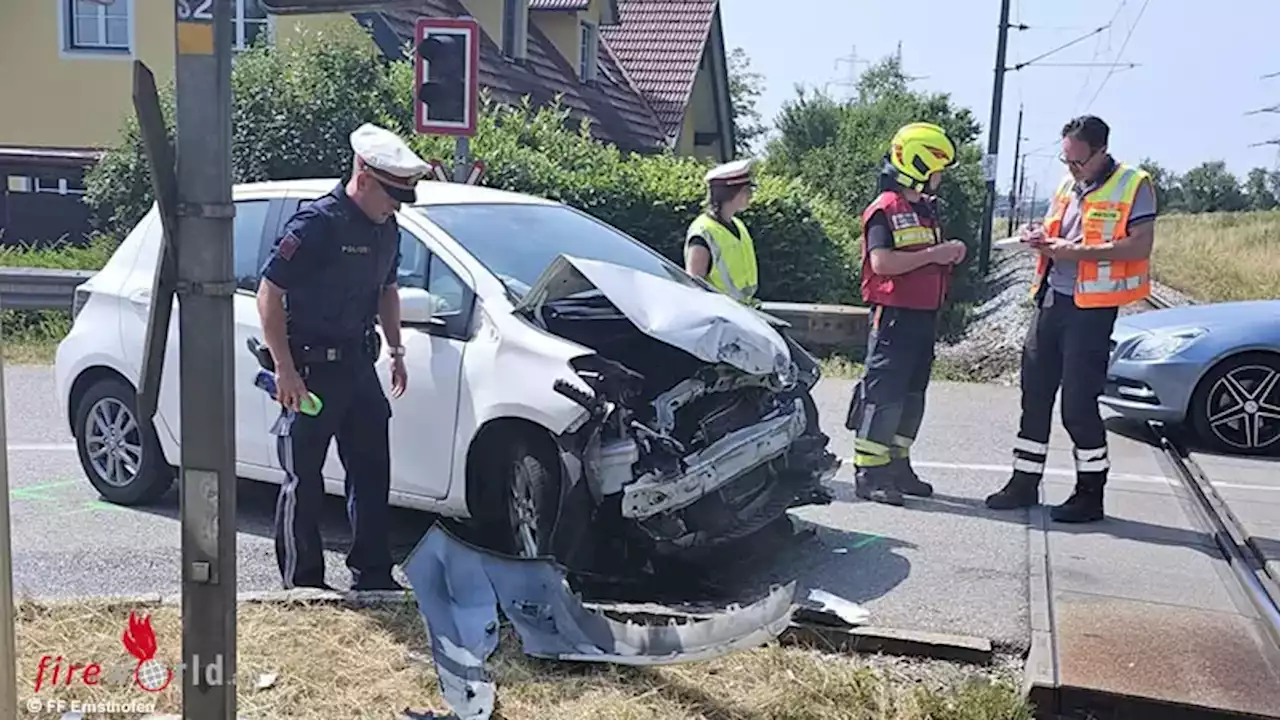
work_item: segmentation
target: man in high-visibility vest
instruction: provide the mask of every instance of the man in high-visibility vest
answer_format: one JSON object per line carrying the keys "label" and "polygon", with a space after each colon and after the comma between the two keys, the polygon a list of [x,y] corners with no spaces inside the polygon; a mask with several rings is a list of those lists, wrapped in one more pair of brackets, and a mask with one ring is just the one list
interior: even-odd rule
{"label": "man in high-visibility vest", "polygon": [[965,259],[966,245],[959,240],[942,241],[941,224],[934,199],[944,169],[955,162],[956,150],[941,127],[927,123],[913,123],[900,128],[892,140],[880,178],[880,194],[863,212],[862,297],[872,309],[864,376],[857,382],[845,426],[855,432],[855,496],[890,505],[903,505],[903,494],[927,497],[934,491],[931,485],[917,477],[909,461],[909,450],[921,425],[934,355],[938,314],[945,301],[953,266]]}
{"label": "man in high-visibility vest", "polygon": [[1082,115],[1063,127],[1061,160],[1070,170],[1057,189],[1042,227],[1021,227],[1020,236],[1039,251],[1032,293],[1037,308],[1022,354],[1020,425],[1013,449],[1013,476],[1001,490],[986,499],[992,509],[1013,509],[1036,505],[1045,467],[1055,395],[1061,386],[1063,424],[1072,440],[1077,483],[1069,500],[1051,510],[1052,519],[1063,522],[1089,522],[1103,519],[1103,491],[1110,467],[1106,432],[1097,401],[1104,388],[1110,357],[1110,336],[1120,307],[1146,298],[1149,293],[1149,260],[1154,240],[1156,201],[1150,175],[1135,166],[1118,163],[1108,153],[1109,127],[1098,117]]}
{"label": "man in high-visibility vest", "polygon": [[735,216],[750,204],[754,184],[752,175],[755,159],[747,158],[718,166],[708,171],[705,177],[708,187],[708,208],[691,223],[686,233],[685,254],[686,271],[693,276],[704,278],[719,291],[753,307],[760,305],[755,296],[758,286],[758,267],[752,238],[744,223]]}

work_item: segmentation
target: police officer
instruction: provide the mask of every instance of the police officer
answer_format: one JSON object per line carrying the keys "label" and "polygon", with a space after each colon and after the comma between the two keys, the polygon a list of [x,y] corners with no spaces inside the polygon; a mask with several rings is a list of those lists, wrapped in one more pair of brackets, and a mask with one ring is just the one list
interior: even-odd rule
{"label": "police officer", "polygon": [[1110,467],[1106,431],[1096,400],[1104,388],[1110,357],[1110,337],[1120,306],[1145,299],[1149,293],[1149,259],[1154,240],[1156,201],[1150,175],[1137,167],[1118,163],[1108,154],[1109,126],[1096,116],[1082,116],[1069,121],[1062,130],[1062,161],[1068,169],[1053,198],[1042,227],[1021,227],[1020,237],[1039,251],[1032,293],[1036,309],[1022,353],[1020,426],[1013,448],[1013,476],[1003,488],[986,499],[992,509],[1012,509],[1036,505],[1047,457],[1054,398],[1061,387],[1063,424],[1072,440],[1076,475],[1075,490],[1065,503],[1051,509],[1051,518],[1063,522],[1089,522],[1103,519],[1103,491]]}
{"label": "police officer", "polygon": [[718,290],[750,306],[760,305],[755,296],[758,286],[758,270],[753,240],[745,225],[735,216],[749,205],[755,185],[752,176],[755,160],[748,158],[717,166],[704,175],[708,188],[707,210],[692,221],[687,231],[684,251],[686,271],[691,275],[705,279]]}
{"label": "police officer", "polygon": [[903,505],[903,494],[930,497],[933,487],[917,477],[909,462],[909,449],[921,425],[934,353],[937,315],[945,299],[953,266],[964,259],[966,247],[959,239],[942,242],[935,198],[943,170],[955,161],[955,148],[940,126],[926,123],[913,123],[901,128],[893,138],[880,175],[880,194],[863,212],[862,297],[872,310],[864,374],[855,389],[846,426],[855,431],[855,496],[884,504]]}
{"label": "police officer", "polygon": [[[367,123],[349,135],[355,158],[350,176],[324,196],[300,209],[290,220],[264,268],[257,300],[265,339],[275,365],[281,414],[273,430],[286,479],[279,494],[275,520],[276,552],[284,587],[326,587],[319,521],[324,494],[322,472],[331,440],[335,438],[345,473],[345,488],[353,540],[346,562],[353,576],[352,589],[404,589],[393,579],[388,526],[390,459],[388,429],[392,409],[374,368],[381,344],[373,325],[378,318],[391,355],[390,378],[393,397],[402,394],[408,382],[400,333],[400,309],[397,284],[399,230],[393,215],[402,204],[414,202],[416,184],[429,168],[394,133]],[[300,412],[309,392],[319,397],[322,404],[319,413]]]}

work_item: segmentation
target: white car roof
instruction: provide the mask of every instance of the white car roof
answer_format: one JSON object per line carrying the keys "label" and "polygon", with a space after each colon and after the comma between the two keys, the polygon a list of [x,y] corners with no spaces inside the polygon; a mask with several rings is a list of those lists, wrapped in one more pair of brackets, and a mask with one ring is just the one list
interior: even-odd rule
{"label": "white car roof", "polygon": [[[464,204],[473,203],[495,203],[541,205],[560,205],[553,201],[529,195],[462,183],[431,181],[422,181],[417,185],[418,205]],[[339,182],[340,178],[317,178],[235,184],[233,188],[233,198],[238,199],[253,196],[293,194],[309,195],[317,197],[329,192]]]}

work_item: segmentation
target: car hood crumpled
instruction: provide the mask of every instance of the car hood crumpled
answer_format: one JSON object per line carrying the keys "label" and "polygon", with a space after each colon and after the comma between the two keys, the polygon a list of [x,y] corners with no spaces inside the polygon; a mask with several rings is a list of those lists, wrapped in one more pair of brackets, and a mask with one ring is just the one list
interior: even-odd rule
{"label": "car hood crumpled", "polygon": [[786,371],[791,362],[790,351],[785,341],[764,316],[721,293],[707,291],[648,273],[612,263],[563,255],[556,258],[515,309],[539,311],[543,304],[596,288],[642,332],[660,341],[683,350],[706,362],[729,364],[745,372],[757,375]]}

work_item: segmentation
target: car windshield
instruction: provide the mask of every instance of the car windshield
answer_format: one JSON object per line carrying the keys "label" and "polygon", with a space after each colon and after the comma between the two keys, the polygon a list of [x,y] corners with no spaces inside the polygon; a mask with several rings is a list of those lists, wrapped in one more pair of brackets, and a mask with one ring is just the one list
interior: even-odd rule
{"label": "car windshield", "polygon": [[445,231],[503,282],[518,302],[527,292],[559,254],[613,263],[695,287],[702,287],[678,267],[645,246],[603,223],[568,206],[531,204],[477,203],[473,204],[414,206],[415,210]]}

